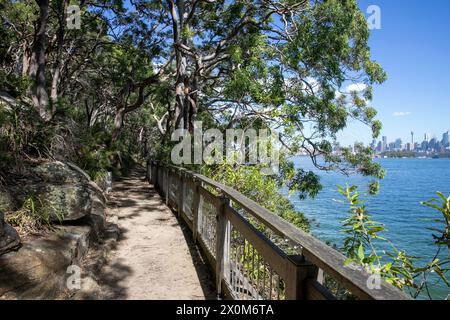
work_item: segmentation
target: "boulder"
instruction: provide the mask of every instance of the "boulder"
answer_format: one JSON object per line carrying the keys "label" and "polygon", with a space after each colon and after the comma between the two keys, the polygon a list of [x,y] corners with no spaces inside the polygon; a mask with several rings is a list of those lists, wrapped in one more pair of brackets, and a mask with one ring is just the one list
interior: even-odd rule
{"label": "boulder", "polygon": [[106,223],[106,198],[102,191],[89,177],[84,171],[74,165],[53,161],[25,168],[23,172],[9,175],[8,193],[4,192],[4,203],[11,207],[16,204],[19,208],[24,201],[32,197],[34,201],[39,201],[36,212],[44,214],[50,214],[51,219],[55,221],[62,218],[63,224],[57,226],[57,232],[51,232],[39,237],[26,237],[19,251],[20,239],[16,231],[4,222],[3,215],[0,210],[0,299],[58,299],[68,292],[67,280],[70,275],[67,268],[74,265],[81,266],[90,248],[106,242],[113,232],[110,225]]}
{"label": "boulder", "polygon": [[73,265],[77,266],[81,266],[81,262],[88,250],[90,244],[91,230],[88,226],[70,226],[62,228],[59,233],[25,242],[21,250],[0,256],[0,300],[7,299],[57,299],[67,289],[68,267]]}
{"label": "boulder", "polygon": [[90,180],[89,176],[83,171],[79,168],[72,164],[69,164],[58,161],[43,163],[31,168],[31,172],[36,175],[44,181],[48,183],[60,185],[67,184],[88,183]]}
{"label": "boulder", "polygon": [[89,214],[91,209],[92,202],[90,196],[89,188],[83,184],[69,185],[61,184],[38,183],[34,184],[30,183],[16,191],[15,195],[18,202],[23,203],[31,196],[34,201],[39,201],[36,205],[41,214],[48,215],[51,221],[55,222],[68,221],[75,221]]}
{"label": "boulder", "polygon": [[0,256],[11,251],[18,250],[16,249],[20,248],[21,242],[20,238],[16,230],[5,222],[4,220],[4,216],[3,212],[0,212]]}
{"label": "boulder", "polygon": [[68,164],[57,161],[40,164],[29,169],[29,173],[13,186],[10,189],[14,195],[18,202],[22,203],[31,196],[35,199],[39,199],[41,208],[44,214],[48,214],[52,221],[56,222],[61,221],[75,221],[87,216],[92,212],[95,198],[105,202],[104,196],[99,188],[90,180],[88,175],[79,168],[72,164]]}
{"label": "boulder", "polygon": [[83,217],[80,221],[80,223],[88,225],[92,228],[92,235],[95,241],[100,242],[104,234],[106,227],[106,206],[104,202],[98,196],[94,195],[91,197],[92,203],[90,214]]}

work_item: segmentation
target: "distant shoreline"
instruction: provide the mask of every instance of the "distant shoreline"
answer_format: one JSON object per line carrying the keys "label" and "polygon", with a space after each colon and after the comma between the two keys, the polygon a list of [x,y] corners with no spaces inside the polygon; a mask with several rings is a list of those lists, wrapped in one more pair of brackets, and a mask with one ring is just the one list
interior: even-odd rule
{"label": "distant shoreline", "polygon": [[384,153],[375,155],[374,158],[406,158],[427,159],[446,159],[450,158],[450,153],[446,153],[426,154],[421,153],[405,152],[387,152],[389,153]]}
{"label": "distant shoreline", "polygon": [[[450,155],[449,153],[441,154],[431,154],[427,155],[421,154],[398,153],[397,153],[397,151],[394,155],[394,153],[390,154],[377,154],[373,156],[373,158],[380,159],[386,158],[391,159],[400,159],[404,158],[419,159],[450,159]],[[308,158],[310,156],[302,154],[298,154],[293,157],[304,157]]]}

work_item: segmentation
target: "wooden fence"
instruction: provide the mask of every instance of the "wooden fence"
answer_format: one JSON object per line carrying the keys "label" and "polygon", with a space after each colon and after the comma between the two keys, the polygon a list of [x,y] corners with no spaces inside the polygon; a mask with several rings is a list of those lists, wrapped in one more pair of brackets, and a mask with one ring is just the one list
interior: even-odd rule
{"label": "wooden fence", "polygon": [[403,300],[408,298],[403,292],[383,281],[378,281],[375,277],[364,270],[355,266],[344,266],[345,257],[340,253],[231,188],[203,176],[178,167],[164,165],[151,160],[147,166],[147,179],[153,184],[168,206],[175,210],[192,231],[194,240],[204,251],[214,272],[218,294],[230,299],[269,300],[287,300],[354,299]]}

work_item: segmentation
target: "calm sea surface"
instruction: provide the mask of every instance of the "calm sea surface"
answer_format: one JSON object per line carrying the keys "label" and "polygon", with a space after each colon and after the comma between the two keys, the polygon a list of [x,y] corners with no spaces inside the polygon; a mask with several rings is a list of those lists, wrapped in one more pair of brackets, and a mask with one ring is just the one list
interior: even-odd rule
{"label": "calm sea surface", "polygon": [[[436,223],[425,220],[432,218],[441,218],[440,213],[419,203],[437,197],[435,191],[442,191],[446,196],[450,196],[450,159],[376,159],[387,171],[386,179],[382,180],[380,194],[375,196],[364,196],[368,210],[374,220],[383,222],[388,231],[383,235],[392,241],[397,248],[406,250],[409,255],[421,257],[425,259],[431,259],[436,250],[429,228],[436,227]],[[347,206],[335,201],[346,199],[337,192],[337,185],[360,185],[360,191],[365,192],[371,179],[356,175],[348,177],[333,172],[329,173],[317,171],[312,165],[309,158],[297,157],[292,159],[296,166],[317,172],[321,178],[323,189],[315,199],[299,200],[296,194],[290,196],[291,202],[311,220],[311,232],[320,239],[341,246],[343,235],[339,230],[341,226],[340,222],[346,215]],[[445,298],[450,291],[441,283],[432,284],[432,293],[434,298]]]}

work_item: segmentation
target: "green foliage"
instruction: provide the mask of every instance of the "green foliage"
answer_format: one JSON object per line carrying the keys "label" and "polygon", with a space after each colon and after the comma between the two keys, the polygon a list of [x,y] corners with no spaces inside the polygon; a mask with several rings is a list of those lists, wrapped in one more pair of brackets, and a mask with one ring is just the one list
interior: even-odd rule
{"label": "green foliage", "polygon": [[315,198],[322,189],[319,176],[311,171],[306,171],[302,168],[295,170],[293,162],[289,161],[282,157],[282,161],[280,163],[280,173],[277,178],[278,178],[279,186],[282,187],[287,187],[290,192],[297,192],[300,199],[303,200],[308,197]]}
{"label": "green foliage", "polygon": [[267,209],[273,212],[284,219],[292,223],[296,226],[304,230],[309,230],[309,223],[303,214],[295,209],[288,199],[280,193],[277,180],[261,173],[261,167],[257,166],[234,166],[225,163],[215,166],[206,166],[202,167],[201,172],[214,180],[227,185],[235,189]]}
{"label": "green foliage", "polygon": [[65,215],[61,212],[58,212],[49,202],[33,196],[29,196],[24,202],[20,209],[6,215],[6,221],[13,226],[18,228],[21,233],[28,234],[39,234],[48,230],[54,230],[53,221],[54,214],[61,223]]}
{"label": "green foliage", "polygon": [[[357,185],[344,188],[339,186],[339,191],[346,199],[349,205],[349,217],[342,221],[342,231],[346,234],[342,249],[348,258],[346,264],[355,263],[363,267],[368,271],[375,274],[379,274],[389,283],[408,292],[415,298],[422,294],[426,294],[432,300],[428,287],[430,283],[430,274],[436,274],[446,286],[450,287],[447,275],[449,271],[450,255],[442,260],[440,256],[444,246],[450,254],[449,228],[450,206],[450,197],[446,198],[442,193],[438,193],[439,199],[435,199],[422,203],[436,210],[442,215],[444,219],[433,219],[434,222],[438,223],[442,226],[434,230],[433,238],[437,247],[436,252],[428,262],[423,264],[419,257],[409,256],[405,251],[399,250],[388,240],[379,234],[386,230],[383,224],[372,219],[360,198]],[[392,251],[382,254],[376,248],[378,240],[390,244]]]}
{"label": "green foliage", "polygon": [[436,192],[439,197],[438,199],[432,199],[426,202],[422,202],[422,204],[427,206],[438,211],[442,214],[442,219],[434,219],[433,221],[442,225],[443,225],[444,230],[438,229],[432,229],[433,232],[438,232],[432,235],[436,245],[441,246],[447,246],[449,252],[450,254],[450,197],[446,197],[440,192]]}
{"label": "green foliage", "polygon": [[54,126],[43,123],[41,119],[34,109],[17,100],[13,106],[0,101],[0,149],[3,158],[9,160],[1,164],[4,166],[17,161],[25,157],[44,157],[49,156],[51,140],[54,134]]}
{"label": "green foliage", "polygon": [[24,95],[27,89],[30,85],[29,79],[24,77],[13,74],[8,74],[3,70],[0,69],[0,91],[4,90],[8,92],[13,96],[20,96]]}

